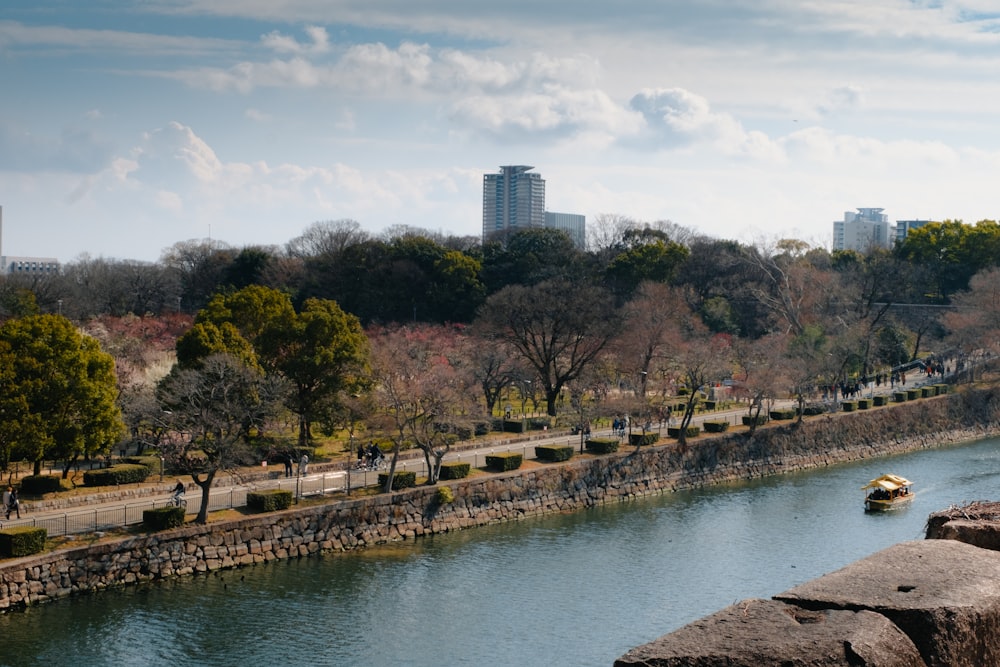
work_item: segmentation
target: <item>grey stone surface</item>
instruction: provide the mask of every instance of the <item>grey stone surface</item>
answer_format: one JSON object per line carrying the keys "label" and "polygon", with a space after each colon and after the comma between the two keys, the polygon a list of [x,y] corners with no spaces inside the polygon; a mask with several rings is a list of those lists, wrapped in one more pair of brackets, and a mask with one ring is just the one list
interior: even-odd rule
{"label": "grey stone surface", "polygon": [[914,643],[884,616],[866,611],[821,610],[812,611],[771,600],[751,599],[738,603],[688,625],[651,643],[633,649],[615,662],[615,667],[825,667],[831,666],[926,667]]}
{"label": "grey stone surface", "polygon": [[897,544],[834,572],[805,583],[778,595],[774,599],[810,609],[870,610],[885,616],[910,637],[929,666],[974,667],[1000,664],[1000,553],[950,540],[924,540]]}

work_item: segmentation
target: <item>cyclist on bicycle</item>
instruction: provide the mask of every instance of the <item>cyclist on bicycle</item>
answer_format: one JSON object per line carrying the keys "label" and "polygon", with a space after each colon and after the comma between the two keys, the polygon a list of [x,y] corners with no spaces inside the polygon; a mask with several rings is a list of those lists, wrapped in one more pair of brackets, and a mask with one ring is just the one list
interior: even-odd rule
{"label": "cyclist on bicycle", "polygon": [[182,481],[178,481],[173,491],[172,503],[176,506],[180,506],[184,501],[185,487]]}

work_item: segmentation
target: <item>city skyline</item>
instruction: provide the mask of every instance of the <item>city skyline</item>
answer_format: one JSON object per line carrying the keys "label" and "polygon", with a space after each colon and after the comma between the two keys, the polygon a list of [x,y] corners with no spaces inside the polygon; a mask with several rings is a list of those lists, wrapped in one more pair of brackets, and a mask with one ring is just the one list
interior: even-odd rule
{"label": "city skyline", "polygon": [[1000,92],[1000,15],[976,0],[930,2],[833,0],[817,5],[786,0],[713,2],[629,0],[616,4],[426,2],[418,6],[396,0],[243,0],[101,0],[83,5],[65,0],[13,0],[0,7],[0,81],[8,103],[0,113],[0,203],[4,208],[4,251],[10,255],[55,257],[66,263],[82,254],[153,261],[174,242],[210,238],[233,245],[283,245],[316,221],[353,218],[372,234],[400,224],[468,237],[482,231],[482,176],[503,164],[534,164],[547,181],[546,208],[595,218],[608,213],[645,221],[668,220],[705,234],[748,242],[792,236],[830,248],[830,219],[857,206],[881,206],[896,219],[997,219],[993,188],[1000,161],[1000,126],[989,108]]}

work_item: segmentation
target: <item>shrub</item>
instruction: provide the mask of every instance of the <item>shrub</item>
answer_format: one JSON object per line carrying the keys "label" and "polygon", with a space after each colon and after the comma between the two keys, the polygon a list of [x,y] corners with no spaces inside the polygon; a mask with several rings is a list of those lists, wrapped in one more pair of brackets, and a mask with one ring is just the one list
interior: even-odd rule
{"label": "shrub", "polygon": [[842,408],[844,412],[851,412],[856,410],[858,406],[857,401],[842,401]]}
{"label": "shrub", "polygon": [[769,414],[770,419],[775,420],[785,420],[794,419],[796,416],[796,408],[788,408],[786,409],[778,409],[770,411]]}
{"label": "shrub", "polygon": [[[685,437],[697,437],[700,433],[700,428],[696,426],[688,426],[685,430]],[[680,434],[680,427],[668,427],[668,436],[675,438],[678,438]],[[653,442],[655,442],[654,438]]]}
{"label": "shrub", "polygon": [[438,504],[451,504],[454,500],[454,493],[450,486],[441,486],[437,488],[436,497]]}
{"label": "shrub", "polygon": [[598,439],[594,438],[587,441],[585,445],[588,452],[595,454],[605,454],[618,451],[619,447],[619,439]]}
{"label": "shrub", "polygon": [[485,459],[487,468],[494,471],[503,472],[517,469],[521,466],[523,459],[522,454],[517,452],[502,452],[494,454],[487,455]]}
{"label": "shrub", "polygon": [[903,391],[893,392],[893,400],[896,402],[905,402],[907,399],[907,393]]}
{"label": "shrub", "polygon": [[686,396],[690,394],[690,390],[686,388],[679,388],[677,391],[677,395],[680,396]]}
{"label": "shrub", "polygon": [[817,405],[808,405],[803,407],[803,416],[813,416],[822,414],[826,412],[825,406]]}
{"label": "shrub", "polygon": [[703,402],[703,406],[705,410],[715,410],[717,406],[717,402],[713,400],[707,400]]}
{"label": "shrub", "polygon": [[20,493],[30,495],[40,495],[52,492],[57,492],[62,490],[60,477],[52,475],[25,476],[20,483]]}
{"label": "shrub", "polygon": [[500,430],[498,429],[494,429],[494,425],[497,420],[493,420],[492,422],[488,421],[484,421],[476,422],[473,427],[473,432],[475,436],[482,436],[486,435],[493,430]]}
{"label": "shrub", "polygon": [[748,426],[753,425],[755,421],[757,426],[767,424],[768,416],[764,414],[759,414],[754,417],[750,415],[742,415],[742,421],[743,425]]}
{"label": "shrub", "polygon": [[937,394],[940,395],[947,394],[949,390],[949,386],[946,384],[935,384],[934,386],[937,390]]}
{"label": "shrub", "polygon": [[83,478],[84,486],[109,486],[143,482],[149,476],[150,472],[146,466],[134,464],[118,464],[110,468],[94,470],[85,472]]}
{"label": "shrub", "polygon": [[539,445],[535,447],[535,455],[537,459],[549,462],[557,462],[569,460],[573,455],[574,450],[572,446],[564,445]]}
{"label": "shrub", "polygon": [[[392,489],[396,490],[408,488],[412,488],[416,486],[416,471],[396,471],[393,475]],[[378,485],[384,487],[388,479],[388,473],[379,473],[378,478]]]}
{"label": "shrub", "polygon": [[860,399],[857,401],[858,409],[863,410],[870,408],[872,403],[870,399]]}
{"label": "shrub", "polygon": [[729,422],[725,421],[703,421],[703,427],[706,433],[721,433],[727,431],[729,427]]}
{"label": "shrub", "polygon": [[261,490],[263,491],[247,492],[247,507],[253,511],[264,512],[272,512],[287,509],[292,505],[293,495],[290,490],[273,489]]}
{"label": "shrub", "polygon": [[471,464],[467,462],[444,462],[441,466],[439,474],[439,478],[443,480],[455,479],[459,479],[467,477],[471,469]]}
{"label": "shrub", "polygon": [[[629,436],[629,445],[638,447],[655,444],[659,439],[659,434],[655,432],[648,432],[644,434],[640,432],[641,433],[631,433]],[[698,434],[698,427],[689,427],[688,432],[692,437]],[[694,433],[691,432],[693,428]]]}
{"label": "shrub", "polygon": [[47,529],[34,526],[21,526],[0,530],[0,557],[18,557],[31,555],[43,551],[47,537]]}
{"label": "shrub", "polygon": [[147,476],[159,473],[162,463],[159,457],[155,456],[136,456],[132,457],[129,457],[119,460],[119,464],[141,465],[146,467],[148,471]]}
{"label": "shrub", "polygon": [[532,417],[527,420],[528,430],[543,430],[551,428],[552,422],[551,417]]}
{"label": "shrub", "polygon": [[503,432],[518,433],[523,433],[526,429],[526,423],[522,420],[503,420]]}
{"label": "shrub", "polygon": [[921,393],[920,389],[907,389],[906,392],[907,400],[910,401],[919,399],[921,397]]}
{"label": "shrub", "polygon": [[873,406],[885,406],[888,402],[888,397],[884,395],[877,395],[873,397]]}
{"label": "shrub", "polygon": [[158,531],[177,527],[183,525],[185,514],[185,508],[171,505],[156,508],[143,511],[143,526],[150,531]]}
{"label": "shrub", "polygon": [[932,397],[937,395],[937,389],[933,386],[925,386],[920,389],[920,394],[922,398]]}

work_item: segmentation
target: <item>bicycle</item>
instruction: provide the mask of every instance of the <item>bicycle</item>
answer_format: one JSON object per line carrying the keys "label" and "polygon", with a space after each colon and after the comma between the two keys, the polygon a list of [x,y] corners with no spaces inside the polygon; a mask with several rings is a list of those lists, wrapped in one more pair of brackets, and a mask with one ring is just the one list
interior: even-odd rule
{"label": "bicycle", "polygon": [[176,507],[180,507],[187,508],[187,500],[182,496],[174,496],[170,502],[172,506]]}

